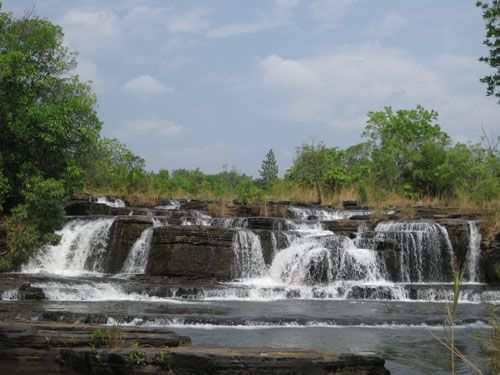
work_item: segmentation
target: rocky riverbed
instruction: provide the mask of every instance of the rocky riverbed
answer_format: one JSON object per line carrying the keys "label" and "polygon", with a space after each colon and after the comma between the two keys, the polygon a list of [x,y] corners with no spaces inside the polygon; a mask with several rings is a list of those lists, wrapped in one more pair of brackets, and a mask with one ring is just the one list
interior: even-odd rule
{"label": "rocky riverbed", "polygon": [[383,374],[387,369],[396,374],[447,373],[448,354],[435,337],[445,337],[446,306],[452,297],[451,278],[458,266],[465,274],[456,323],[457,342],[468,357],[480,366],[486,366],[486,354],[481,348],[489,335],[492,306],[500,302],[497,269],[499,236],[487,239],[483,232],[481,212],[460,213],[449,210],[416,208],[413,218],[404,217],[394,209],[374,216],[370,209],[350,203],[343,209],[275,203],[262,207],[234,203],[225,207],[202,201],[164,201],[159,207],[129,207],[126,203],[103,197],[74,201],[67,205],[68,222],[60,232],[62,243],[42,250],[19,271],[0,275],[0,367],[19,373],[39,373],[41,368],[50,373],[158,373],[182,374],[349,373]]}

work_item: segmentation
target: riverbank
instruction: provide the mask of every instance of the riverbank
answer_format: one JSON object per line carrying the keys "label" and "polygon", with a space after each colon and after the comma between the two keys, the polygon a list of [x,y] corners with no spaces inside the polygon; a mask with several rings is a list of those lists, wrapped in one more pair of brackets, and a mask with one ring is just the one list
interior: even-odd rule
{"label": "riverbank", "polygon": [[[264,207],[233,202],[222,210],[210,201],[165,200],[155,207],[135,207],[120,199],[102,197],[73,200],[66,205],[66,224],[60,232],[61,242],[38,253],[17,272],[0,274],[0,321],[7,325],[21,325],[37,332],[39,324],[63,337],[58,325],[95,332],[114,329],[127,333],[136,329],[190,337],[194,357],[211,358],[210,366],[221,373],[236,373],[227,363],[243,363],[250,369],[263,367],[260,360],[284,352],[290,368],[307,368],[325,353],[349,353],[353,359],[366,351],[386,360],[386,368],[395,374],[447,374],[449,353],[433,336],[446,340],[445,325],[447,304],[453,297],[451,280],[457,268],[463,270],[464,276],[455,326],[457,343],[470,360],[483,368],[487,367],[487,354],[472,336],[480,336],[483,343],[488,342],[492,307],[500,302],[500,286],[497,272],[498,234],[490,240],[482,224],[485,215],[482,211],[459,212],[446,208],[415,207],[412,218],[403,210],[394,209],[379,211],[348,202],[341,208],[275,202]],[[60,347],[52,353],[59,366],[84,362],[88,371],[98,371],[88,343],[76,350]],[[161,373],[154,361],[163,352],[147,342],[140,351],[144,352],[144,368],[133,368],[138,373],[148,368]],[[106,369],[112,357],[121,364],[133,348],[127,345],[109,353],[106,348],[99,348]],[[296,361],[304,356],[308,359],[302,365]],[[324,366],[339,369],[334,362]]]}

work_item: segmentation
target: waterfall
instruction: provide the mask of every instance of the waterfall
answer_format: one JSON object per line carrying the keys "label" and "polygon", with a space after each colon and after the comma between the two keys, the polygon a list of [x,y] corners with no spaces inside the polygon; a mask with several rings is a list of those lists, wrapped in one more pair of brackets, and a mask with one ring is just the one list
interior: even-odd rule
{"label": "waterfall", "polygon": [[153,218],[153,227],[146,228],[141,234],[139,238],[135,242],[132,247],[122,267],[122,273],[135,274],[144,274],[147,264],[149,254],[153,237],[153,232],[154,228],[159,227],[163,225],[157,218]]}
{"label": "waterfall", "polygon": [[480,257],[480,248],[482,237],[479,228],[479,223],[476,221],[468,221],[467,223],[469,234],[469,243],[467,255],[466,260],[466,268],[469,282],[480,282],[480,269],[479,265]]}
{"label": "waterfall", "polygon": [[104,204],[111,207],[119,208],[126,207],[126,205],[124,201],[120,199],[116,198],[111,199],[103,196],[104,197],[98,197],[97,199],[97,203]]}
{"label": "waterfall", "polygon": [[291,206],[288,208],[293,218],[301,220],[307,220],[312,217],[317,219],[321,221],[327,221],[347,219],[355,215],[369,215],[370,212],[367,210],[343,210],[328,208],[323,208],[319,207],[315,208],[303,207]]}
{"label": "waterfall", "polygon": [[233,265],[233,274],[237,278],[255,278],[263,275],[266,269],[260,239],[254,232],[247,230],[238,230],[235,234],[233,241],[234,262]]}
{"label": "waterfall", "polygon": [[281,251],[276,255],[270,269],[270,275],[273,280],[287,284],[302,285],[321,283],[330,283],[338,281],[353,281],[372,282],[385,280],[385,269],[383,261],[375,250],[357,248],[352,240],[345,237],[338,236],[330,232],[328,236],[323,235],[318,237],[311,236],[297,239],[288,248]]}
{"label": "waterfall", "polygon": [[181,203],[177,200],[171,200],[167,202],[169,203],[162,204],[158,206],[154,207],[157,209],[168,210],[179,210],[181,207]]}
{"label": "waterfall", "polygon": [[450,281],[453,270],[453,251],[446,228],[438,224],[426,222],[385,222],[377,225],[375,229],[377,238],[395,240],[399,244],[400,250],[400,281],[407,282],[433,282]]}
{"label": "waterfall", "polygon": [[248,225],[248,220],[247,218],[239,217],[218,217],[216,218],[212,218],[210,221],[209,225],[212,226],[222,228],[246,228]]}
{"label": "waterfall", "polygon": [[182,218],[182,220],[181,225],[186,226],[198,225],[201,226],[209,226],[212,219],[212,217],[197,210],[193,210],[190,212],[190,216],[186,216]]}
{"label": "waterfall", "polygon": [[74,220],[67,223],[60,231],[56,232],[61,237],[60,242],[56,245],[47,246],[39,250],[37,255],[30,260],[26,265],[22,267],[22,272],[27,273],[35,273],[44,272],[56,274],[71,275],[76,275],[87,272],[99,270],[99,261],[105,253],[109,235],[109,230],[114,221],[111,217],[93,220]]}

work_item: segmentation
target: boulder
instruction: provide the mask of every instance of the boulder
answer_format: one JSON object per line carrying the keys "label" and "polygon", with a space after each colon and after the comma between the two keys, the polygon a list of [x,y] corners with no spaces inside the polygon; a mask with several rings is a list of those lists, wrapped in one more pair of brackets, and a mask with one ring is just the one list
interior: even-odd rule
{"label": "boulder", "polygon": [[235,230],[222,228],[195,226],[169,226],[154,228],[152,243],[146,270],[146,275],[153,276],[184,277],[206,279],[214,278],[218,280],[229,280],[234,276],[232,271],[234,255],[232,246]]}

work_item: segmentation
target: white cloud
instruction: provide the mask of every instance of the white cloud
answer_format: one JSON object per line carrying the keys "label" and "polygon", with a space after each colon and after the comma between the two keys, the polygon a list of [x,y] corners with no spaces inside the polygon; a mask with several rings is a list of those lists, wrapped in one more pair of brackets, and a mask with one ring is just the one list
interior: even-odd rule
{"label": "white cloud", "polygon": [[342,21],[344,17],[346,17],[353,5],[357,0],[312,0],[310,3],[310,7],[313,17],[320,23],[322,28],[334,28],[339,26]]}
{"label": "white cloud", "polygon": [[384,38],[390,36],[397,36],[396,34],[405,28],[408,24],[408,20],[397,12],[393,11],[389,11],[384,17],[381,22],[378,21],[371,26],[368,30],[369,34],[374,36],[378,38]]}
{"label": "white cloud", "polygon": [[183,127],[172,121],[166,120],[135,120],[127,123],[126,128],[126,132],[135,135],[162,136],[173,136],[177,135],[183,131]]}
{"label": "white cloud", "polygon": [[[262,85],[261,89],[266,91],[274,114],[288,121],[307,123],[322,123],[338,129],[350,127],[354,129],[362,127],[367,111],[380,109],[390,104],[396,108],[409,108],[420,104],[439,111],[442,125],[454,135],[477,132],[473,128],[483,126],[489,128],[500,122],[500,114],[494,100],[477,94],[477,83],[466,76],[471,70],[468,57],[452,56],[438,56],[429,63],[420,63],[400,50],[387,48],[377,45],[347,48],[335,54],[301,59],[288,59],[280,56],[272,55],[262,60],[259,67]],[[441,67],[446,61],[446,71]]]}
{"label": "white cloud", "polygon": [[122,87],[123,91],[133,94],[142,95],[159,95],[172,92],[174,90],[171,88],[166,86],[158,80],[149,75],[141,75],[130,80],[125,83]]}
{"label": "white cloud", "polygon": [[75,73],[79,75],[81,80],[86,81],[90,81],[93,88],[97,93],[104,93],[104,86],[103,82],[99,79],[97,69],[97,65],[93,62],[89,60],[79,58],[78,65],[77,65]]}
{"label": "white cloud", "polygon": [[67,12],[63,17],[61,22],[63,26],[66,37],[71,47],[83,53],[96,54],[100,53],[103,47],[116,45],[120,37],[120,21],[116,14],[110,11],[105,10],[93,11],[89,11],[74,9]]}
{"label": "white cloud", "polygon": [[205,9],[197,8],[199,9],[193,9],[185,13],[176,15],[169,21],[168,28],[171,32],[196,33],[204,32],[210,27],[210,23],[208,19],[209,11]]}

